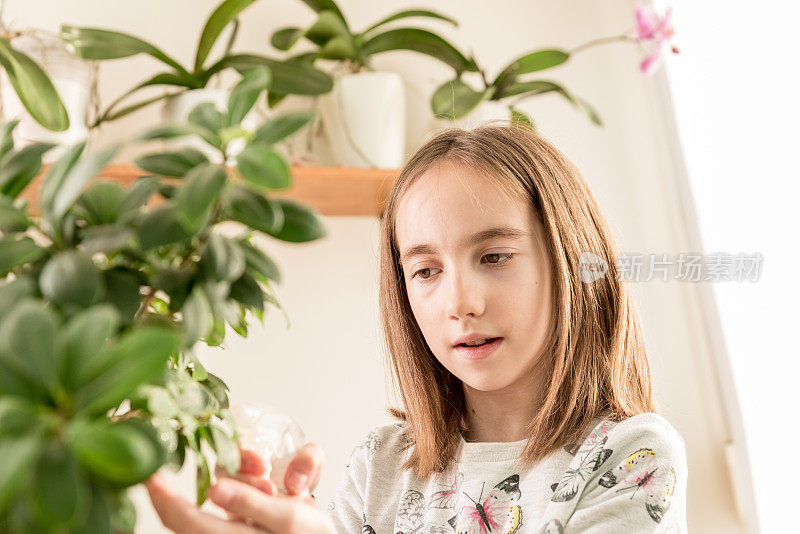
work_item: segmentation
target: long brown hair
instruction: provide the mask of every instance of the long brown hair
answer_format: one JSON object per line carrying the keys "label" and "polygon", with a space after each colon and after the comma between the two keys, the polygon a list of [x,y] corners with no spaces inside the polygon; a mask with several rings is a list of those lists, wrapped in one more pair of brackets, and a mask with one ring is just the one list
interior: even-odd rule
{"label": "long brown hair", "polygon": [[[553,274],[553,327],[540,366],[550,374],[538,413],[528,426],[529,438],[520,460],[528,468],[563,445],[578,442],[590,421],[600,415],[618,420],[641,413],[655,412],[650,369],[634,297],[629,287],[618,280],[617,247],[601,208],[577,168],[557,149],[532,129],[508,123],[485,125],[472,130],[449,129],[435,136],[419,149],[402,170],[392,190],[381,221],[380,276],[380,311],[393,387],[399,392],[405,410],[389,408],[391,415],[409,423],[408,445],[414,447],[402,469],[411,469],[422,479],[446,469],[455,458],[465,424],[465,402],[461,381],[441,365],[428,348],[409,304],[395,230],[397,207],[410,186],[434,165],[448,161],[480,170],[510,196],[525,199],[543,226]],[[579,264],[582,251],[596,254],[607,263],[607,275],[589,283],[581,282]]]}

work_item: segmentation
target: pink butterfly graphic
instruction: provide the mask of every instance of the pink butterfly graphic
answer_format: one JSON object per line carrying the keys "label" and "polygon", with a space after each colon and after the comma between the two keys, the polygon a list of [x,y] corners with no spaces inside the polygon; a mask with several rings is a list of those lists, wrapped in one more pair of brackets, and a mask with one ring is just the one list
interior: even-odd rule
{"label": "pink butterfly graphic", "polygon": [[604,473],[598,483],[605,487],[610,488],[620,484],[625,484],[616,492],[632,489],[631,500],[639,490],[643,489],[646,510],[655,522],[660,523],[670,506],[670,500],[675,488],[676,480],[674,469],[660,464],[653,449],[641,448],[630,455],[615,468]]}
{"label": "pink butterfly graphic", "polygon": [[509,534],[517,532],[522,524],[522,510],[518,502],[521,497],[521,492],[519,488],[519,474],[513,474],[496,485],[482,501],[484,482],[477,502],[464,492],[465,496],[471,500],[473,504],[462,507],[457,517],[457,534],[484,534],[490,532],[501,532],[505,534]]}

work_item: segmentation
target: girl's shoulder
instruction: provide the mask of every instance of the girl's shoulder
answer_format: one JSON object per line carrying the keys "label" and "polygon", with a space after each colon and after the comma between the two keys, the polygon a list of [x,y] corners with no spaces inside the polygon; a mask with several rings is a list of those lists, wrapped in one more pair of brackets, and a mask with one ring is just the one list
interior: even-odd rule
{"label": "girl's shoulder", "polygon": [[403,421],[393,421],[372,427],[359,441],[351,453],[348,467],[355,462],[366,467],[377,461],[383,463],[388,462],[397,463],[402,455],[410,443],[409,435],[410,435],[408,422]]}

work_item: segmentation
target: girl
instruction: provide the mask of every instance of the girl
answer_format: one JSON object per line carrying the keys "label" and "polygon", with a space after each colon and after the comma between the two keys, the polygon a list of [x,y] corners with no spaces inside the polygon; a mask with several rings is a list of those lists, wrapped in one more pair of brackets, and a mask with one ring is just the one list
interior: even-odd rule
{"label": "girl", "polygon": [[[404,167],[391,193],[382,221],[380,307],[392,377],[405,410],[389,409],[397,421],[374,428],[353,451],[327,512],[339,533],[485,533],[686,532],[687,463],[683,437],[655,410],[649,366],[632,291],[617,279],[616,246],[600,207],[577,169],[556,148],[530,129],[509,125],[486,125],[470,131],[454,129],[441,133],[422,147]],[[295,532],[263,520],[267,499],[246,508],[227,507],[270,532]],[[316,510],[294,500],[295,516],[322,523]],[[315,532],[333,531],[320,525]]]}

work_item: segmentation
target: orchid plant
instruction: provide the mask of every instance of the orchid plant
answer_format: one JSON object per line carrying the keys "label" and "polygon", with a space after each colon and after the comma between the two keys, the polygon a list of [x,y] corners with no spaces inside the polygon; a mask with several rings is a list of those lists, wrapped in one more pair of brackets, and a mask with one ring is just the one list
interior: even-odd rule
{"label": "orchid plant", "polygon": [[[532,51],[517,58],[509,64],[490,82],[484,69],[478,68],[482,83],[480,90],[474,88],[461,79],[461,73],[438,88],[431,97],[431,109],[437,117],[454,119],[466,116],[486,100],[506,102],[512,119],[533,126],[532,119],[516,107],[519,102],[533,96],[553,92],[557,93],[582,112],[596,125],[601,126],[602,121],[598,113],[584,100],[573,95],[561,85],[551,80],[522,78],[527,74],[544,71],[564,63],[577,53],[595,46],[612,42],[633,42],[646,54],[640,65],[640,70],[646,74],[652,74],[660,64],[663,56],[662,51],[674,34],[671,18],[672,8],[667,8],[663,16],[656,13],[652,6],[637,2],[634,7],[635,26],[623,34],[591,40],[570,50],[556,49],[543,49]],[[678,54],[678,49],[672,45],[671,51]]]}

